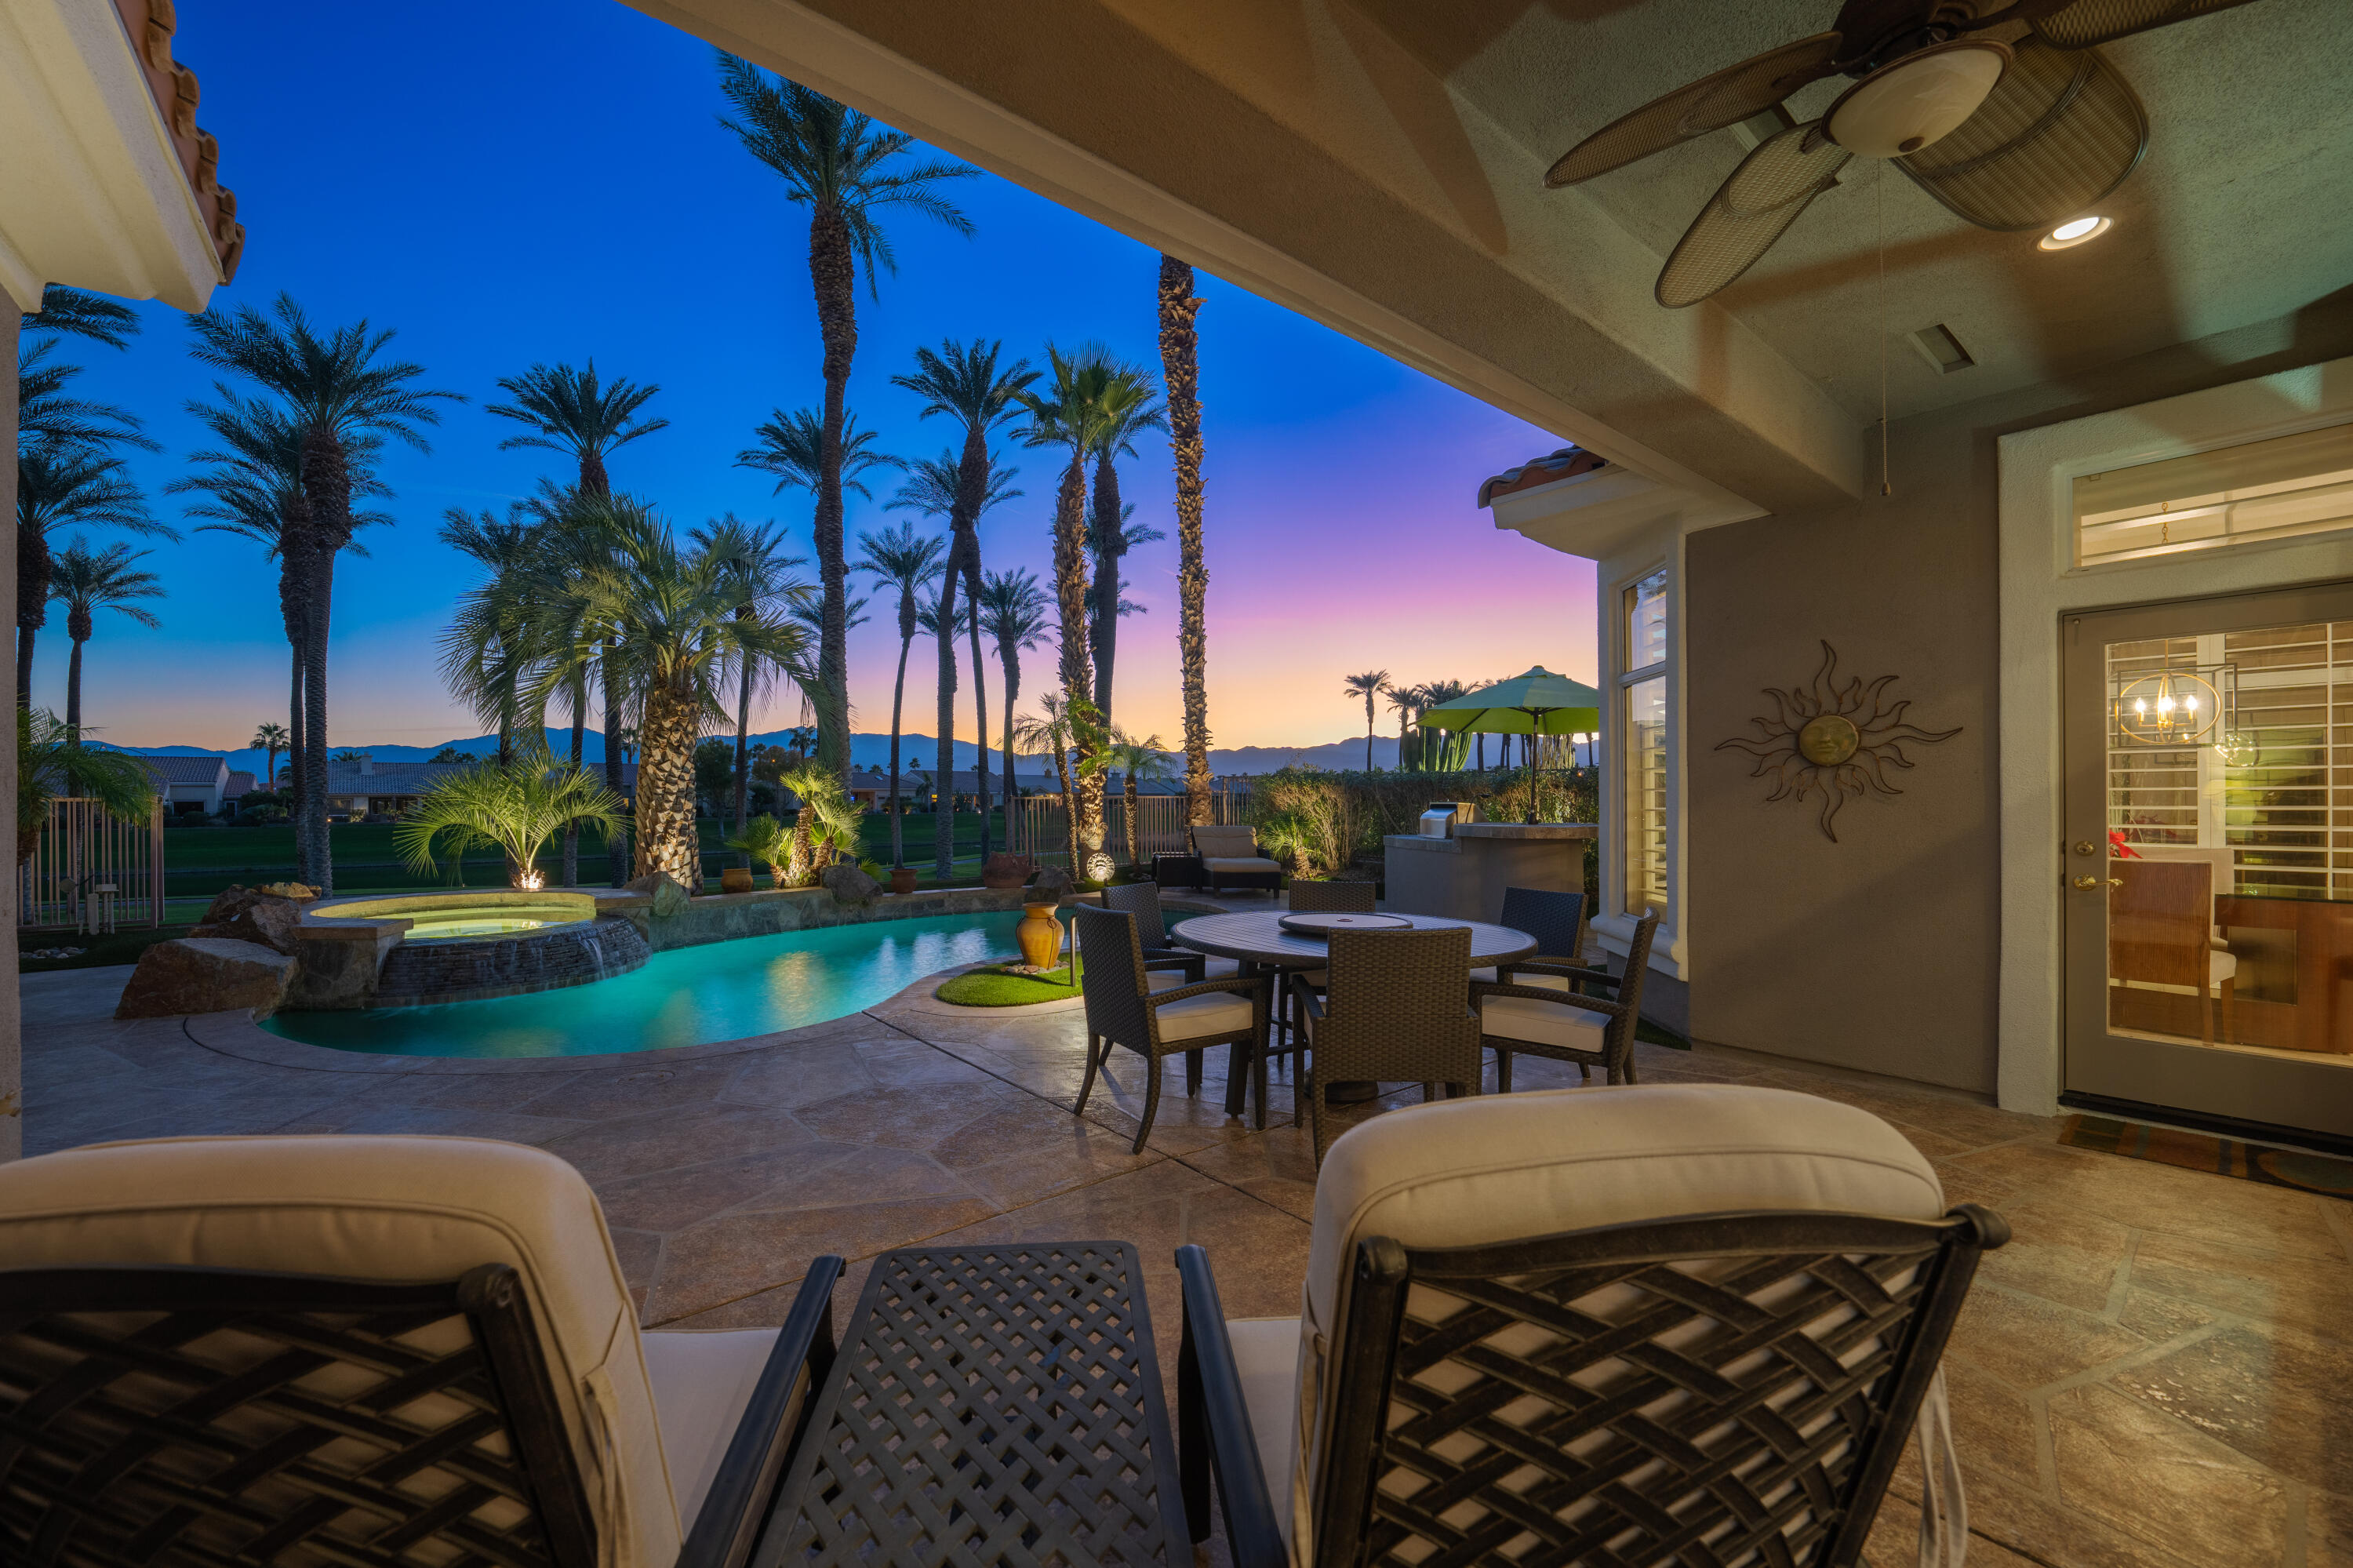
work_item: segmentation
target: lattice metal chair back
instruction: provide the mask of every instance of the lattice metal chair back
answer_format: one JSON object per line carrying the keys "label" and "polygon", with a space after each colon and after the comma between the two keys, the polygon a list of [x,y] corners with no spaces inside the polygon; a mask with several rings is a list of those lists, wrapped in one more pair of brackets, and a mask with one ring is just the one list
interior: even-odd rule
{"label": "lattice metal chair back", "polygon": [[1186,1058],[1187,1093],[1198,1096],[1204,1077],[1202,1052],[1217,1044],[1229,1045],[1229,1073],[1253,1073],[1262,1117],[1266,1092],[1263,1051],[1270,988],[1263,978],[1212,980],[1155,991],[1149,988],[1135,916],[1128,912],[1080,906],[1074,911],[1088,1032],[1087,1066],[1073,1113],[1083,1115],[1098,1075],[1107,1072],[1112,1049],[1122,1046],[1145,1058],[1145,1097],[1133,1149],[1141,1154],[1158,1111],[1162,1056],[1182,1054]]}
{"label": "lattice metal chair back", "polygon": [[1303,881],[1294,877],[1286,891],[1289,910],[1298,913],[1373,913],[1376,906],[1376,885],[1371,882],[1324,881]]}
{"label": "lattice metal chair back", "polygon": [[797,1307],[786,1330],[723,1335],[643,1333],[594,1196],[577,1171],[544,1150],[485,1140],[399,1136],[178,1139],[75,1150],[0,1166],[0,1561],[14,1568],[740,1568],[753,1553],[808,1383],[831,1354],[826,1300]]}
{"label": "lattice metal chair back", "polygon": [[[1346,1134],[1320,1178],[1303,1319],[1226,1325],[1200,1249],[1179,1252],[1187,1319],[1181,1406],[1187,1506],[1198,1541],[1207,1535],[1212,1468],[1236,1564],[1255,1568],[1288,1561],[1333,1568],[1484,1562],[1839,1568],[1856,1563],[1900,1455],[1916,1425],[1930,1476],[1923,1534],[1948,1546],[1967,1527],[1936,1368],[1982,1252],[2007,1241],[2003,1221],[1970,1204],[1945,1213],[1932,1169],[1896,1132],[1864,1111],[1799,1095],[1731,1086],[1672,1086],[1488,1098],[1393,1112]],[[1288,1391],[1300,1411],[1292,1451],[1259,1451],[1239,1393],[1246,1382],[1256,1402]]]}
{"label": "lattice metal chair back", "polygon": [[1299,1012],[1311,1060],[1298,1090],[1309,1108],[1314,1147],[1319,1164],[1330,1139],[1322,1086],[1344,1081],[1421,1082],[1426,1099],[1440,1084],[1452,1095],[1476,1090],[1482,1068],[1478,1020],[1467,1004],[1471,931],[1461,927],[1421,930],[1333,932],[1329,941],[1328,988],[1321,998],[1304,977],[1293,978],[1293,1003]]}
{"label": "lattice metal chair back", "polygon": [[518,1274],[506,1265],[482,1265],[451,1284],[389,1285],[230,1270],[115,1267],[0,1273],[0,1558],[16,1565],[214,1563],[431,1564],[473,1562],[512,1568],[595,1568],[596,1534]]}
{"label": "lattice metal chair back", "polygon": [[[1601,1067],[1609,1084],[1630,1084],[1640,1081],[1633,1051],[1640,1020],[1640,1004],[1659,916],[1651,909],[1635,926],[1622,973],[1616,975],[1574,964],[1531,959],[1499,967],[1497,982],[1473,980],[1469,991],[1480,1016],[1483,1045],[1495,1052],[1499,1092],[1514,1092],[1514,1056],[1524,1054],[1577,1065],[1581,1079],[1589,1079],[1591,1068]],[[1587,994],[1603,989],[1619,992],[1615,999]]]}

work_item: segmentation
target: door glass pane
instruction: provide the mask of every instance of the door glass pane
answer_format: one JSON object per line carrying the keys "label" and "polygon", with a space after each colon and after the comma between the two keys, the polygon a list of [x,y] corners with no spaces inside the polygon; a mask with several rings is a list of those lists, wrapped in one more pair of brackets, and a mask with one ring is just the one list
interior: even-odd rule
{"label": "door glass pane", "polygon": [[2234,1048],[2347,1055],[2353,1047],[2353,622],[2316,622],[2206,635],[2192,634],[2105,644],[2109,726],[2106,779],[2107,1023],[2112,1033]]}
{"label": "door glass pane", "polygon": [[1638,916],[1653,907],[1671,925],[1668,892],[1666,828],[1666,680],[1655,677],[1625,687],[1624,785],[1625,858],[1625,912]]}

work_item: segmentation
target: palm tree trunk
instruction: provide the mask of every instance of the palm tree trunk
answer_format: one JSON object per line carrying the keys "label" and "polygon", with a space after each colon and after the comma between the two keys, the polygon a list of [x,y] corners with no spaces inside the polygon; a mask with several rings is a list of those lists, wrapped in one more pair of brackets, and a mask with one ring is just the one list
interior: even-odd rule
{"label": "palm tree trunk", "polygon": [[1005,673],[1005,699],[1003,706],[1003,742],[1001,749],[1003,786],[1002,796],[1008,814],[1007,835],[1008,849],[1013,848],[1012,829],[1014,803],[1018,797],[1014,754],[1015,707],[1019,682],[1018,652],[1011,644],[1000,641],[999,652]]}
{"label": "palm tree trunk", "polygon": [[[615,666],[617,656],[617,639],[609,635],[605,638],[599,666],[599,680],[603,696],[603,732],[602,744],[607,786],[616,796],[627,796],[625,765],[618,738],[622,724],[620,684],[617,680]],[[631,878],[630,865],[618,852],[620,835],[608,830],[606,836],[610,885],[619,887]]]}
{"label": "palm tree trunk", "polygon": [[[1088,616],[1085,569],[1086,531],[1083,453],[1074,450],[1059,490],[1053,558],[1060,643],[1060,673],[1071,711],[1073,739],[1096,732],[1087,621]],[[1103,851],[1103,782],[1101,772],[1085,769],[1083,755],[1075,796],[1068,796],[1072,821],[1074,874],[1087,880],[1103,880],[1110,866]]]}
{"label": "palm tree trunk", "polygon": [[1164,254],[1159,273],[1160,340],[1176,481],[1176,504],[1180,556],[1179,642],[1188,822],[1202,826],[1211,820],[1210,777],[1208,760],[1209,736],[1206,715],[1206,593],[1208,580],[1203,546],[1200,408],[1198,401],[1198,334],[1194,320],[1202,301],[1193,296],[1194,280],[1191,265]]}
{"label": "palm tree trunk", "polygon": [[[586,673],[585,666],[575,675],[572,687],[572,720],[568,759],[575,773],[581,768],[585,753],[585,731],[587,705]],[[568,821],[565,832],[562,863],[563,885],[568,888],[577,886],[579,832],[576,821]]]}
{"label": "palm tree trunk", "polygon": [[1066,856],[1075,875],[1078,865],[1076,798],[1073,792],[1066,747],[1057,740],[1052,747],[1054,759],[1062,792],[1066,823]]}
{"label": "palm tree trunk", "polygon": [[954,705],[957,679],[954,612],[958,574],[954,559],[943,579],[937,627],[938,667],[936,712],[937,732],[937,770],[934,776],[934,875],[943,885],[952,880],[955,802],[953,756],[955,718]]}
{"label": "palm tree trunk", "polygon": [[1134,767],[1127,770],[1124,782],[1123,801],[1125,814],[1124,835],[1129,866],[1132,872],[1139,867],[1141,841],[1138,821],[1139,794]]}
{"label": "palm tree trunk", "polygon": [[45,625],[52,558],[45,535],[37,528],[29,528],[20,524],[16,531],[16,581],[18,637],[16,678],[18,706],[28,709],[31,705],[31,676],[36,631]]}
{"label": "palm tree trunk", "polygon": [[841,485],[841,442],[847,387],[857,341],[854,299],[854,261],[849,228],[839,213],[828,207],[817,211],[810,225],[810,270],[823,347],[824,397],[818,489],[812,526],[821,587],[819,677],[831,700],[820,705],[819,761],[846,777],[849,762],[846,649],[847,615],[844,508]]}
{"label": "palm tree trunk", "polygon": [[78,743],[80,737],[81,725],[81,682],[84,640],[75,638],[71,642],[68,677],[66,722],[69,735]]}
{"label": "palm tree trunk", "polygon": [[899,657],[894,689],[891,735],[889,802],[892,853],[893,869],[904,866],[903,822],[900,784],[902,708],[906,669],[912,644],[912,635],[902,635],[902,651]]}
{"label": "palm tree trunk", "polygon": [[307,862],[299,877],[324,894],[332,891],[332,845],[328,824],[327,653],[333,565],[332,550],[314,546],[311,577],[314,586],[308,609],[304,653],[304,760],[301,798],[299,802],[298,853]]}
{"label": "palm tree trunk", "polygon": [[[733,832],[738,838],[744,834],[748,820],[748,715],[754,683],[754,662],[747,656],[740,677],[738,723],[735,749],[733,811]],[[752,866],[752,858],[747,852],[741,858],[746,869]]]}
{"label": "palm tree trunk", "polygon": [[1373,770],[1373,746],[1377,715],[1372,698],[1369,694],[1366,699],[1367,730],[1366,769],[1368,773]]}
{"label": "palm tree trunk", "polygon": [[31,705],[31,670],[36,630],[34,627],[20,624],[18,630],[16,669],[17,701],[20,707],[29,708]]}
{"label": "palm tree trunk", "polygon": [[646,690],[639,736],[639,761],[635,817],[636,874],[659,873],[672,877],[691,892],[701,891],[692,758],[699,726],[699,705],[691,694],[681,694],[656,682]]}
{"label": "palm tree trunk", "polygon": [[991,796],[987,739],[988,733],[986,692],[986,669],[980,640],[978,583],[978,550],[976,539],[967,555],[966,585],[970,652],[975,675],[975,698],[976,719],[976,777],[977,805],[980,818],[979,855],[984,865],[991,851],[990,821]]}
{"label": "palm tree trunk", "polygon": [[1091,540],[1095,555],[1092,633],[1095,699],[1105,729],[1113,725],[1113,679],[1119,603],[1119,586],[1124,542],[1119,489],[1114,463],[1107,452],[1097,457],[1093,488]]}
{"label": "palm tree trunk", "polygon": [[[302,797],[303,780],[306,772],[304,750],[305,723],[304,668],[307,634],[297,636],[290,644],[290,665],[289,740],[289,777],[287,793],[291,796],[298,812]],[[297,829],[298,880],[300,876],[301,838],[297,816]]]}

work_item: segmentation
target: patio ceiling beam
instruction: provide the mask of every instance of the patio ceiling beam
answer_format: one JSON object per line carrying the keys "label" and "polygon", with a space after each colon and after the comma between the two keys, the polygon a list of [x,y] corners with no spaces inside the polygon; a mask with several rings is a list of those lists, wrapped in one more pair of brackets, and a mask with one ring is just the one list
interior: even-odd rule
{"label": "patio ceiling beam", "polygon": [[1343,0],[1164,6],[1148,0],[997,0],[981,6],[884,0],[630,0],[638,9],[834,96],[1105,224],[1307,315],[1727,514],[1822,507],[1866,492],[1864,432],[1810,379],[1718,305],[1667,313],[1651,298],[1660,259],[1578,191],[1545,191],[1542,158],[1508,137]]}

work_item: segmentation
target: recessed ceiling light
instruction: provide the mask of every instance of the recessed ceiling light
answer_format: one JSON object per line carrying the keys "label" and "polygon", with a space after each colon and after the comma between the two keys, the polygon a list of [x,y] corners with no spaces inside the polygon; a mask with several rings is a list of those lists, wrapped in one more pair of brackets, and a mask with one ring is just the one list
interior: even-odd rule
{"label": "recessed ceiling light", "polygon": [[2046,250],[2063,249],[2084,243],[2105,232],[2112,225],[2112,220],[2105,216],[2088,216],[2066,222],[2055,228],[2039,242],[2040,249]]}

